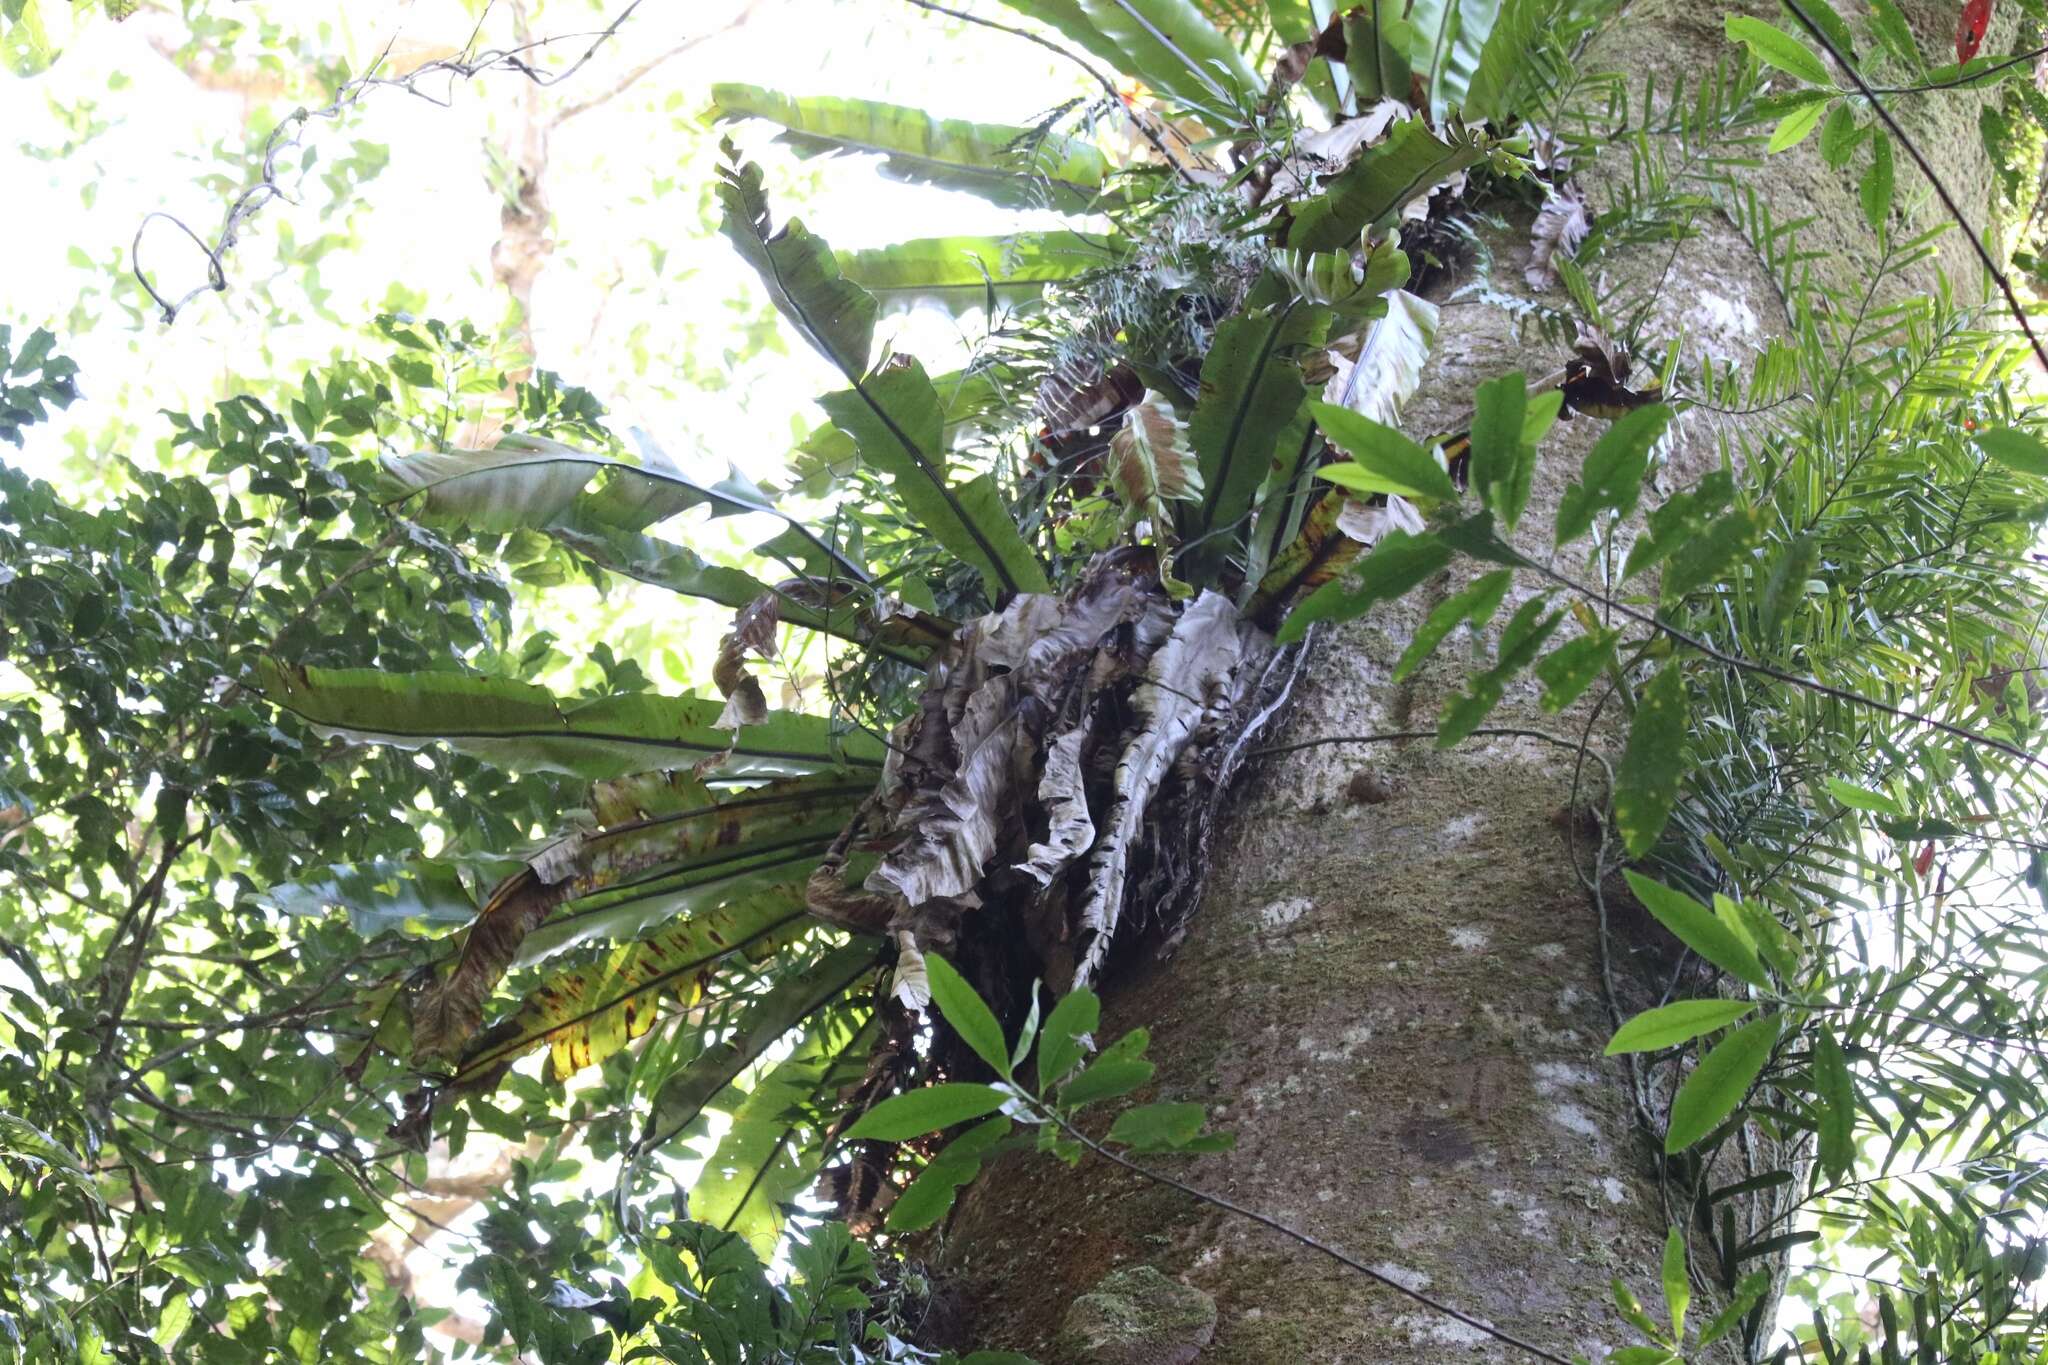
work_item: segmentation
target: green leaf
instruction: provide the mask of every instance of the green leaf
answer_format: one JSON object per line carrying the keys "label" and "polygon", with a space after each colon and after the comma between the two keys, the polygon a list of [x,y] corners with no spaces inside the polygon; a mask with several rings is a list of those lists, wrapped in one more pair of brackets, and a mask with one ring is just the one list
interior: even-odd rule
{"label": "green leaf", "polygon": [[1561,547],[1581,537],[1592,527],[1595,514],[1606,508],[1624,516],[1636,507],[1650,452],[1673,418],[1671,409],[1663,404],[1652,404],[1629,411],[1612,423],[1585,457],[1580,478],[1565,490],[1557,517],[1555,543]]}
{"label": "green leaf", "polygon": [[1801,9],[1814,24],[1821,29],[1830,44],[1838,51],[1853,61],[1856,55],[1856,46],[1852,30],[1828,0],[1801,0]]}
{"label": "green leaf", "polygon": [[691,549],[669,541],[628,531],[556,525],[545,528],[547,536],[603,570],[686,596],[713,602],[738,612],[764,597],[775,596],[780,619],[785,625],[817,631],[854,642],[907,663],[921,664],[946,635],[945,624],[899,614],[878,625],[868,611],[840,605],[825,611],[796,600],[779,586],[741,570],[708,562]]}
{"label": "green leaf", "polygon": [[1464,106],[1502,5],[1502,0],[1413,0],[1406,10],[1409,64],[1424,78],[1430,116],[1440,124],[1446,111]]}
{"label": "green leaf", "polygon": [[2008,427],[1978,431],[1972,437],[1973,442],[1991,459],[2023,474],[2040,478],[2048,478],[2048,446],[2030,432]]}
{"label": "green leaf", "polygon": [[1770,990],[1770,981],[1754,951],[1707,908],[1688,895],[1657,883],[1631,870],[1623,874],[1636,897],[1653,916],[1689,948],[1711,964],[1760,989]]}
{"label": "green leaf", "polygon": [[1766,144],[1766,154],[1775,154],[1788,150],[1804,141],[1819,124],[1827,106],[1825,100],[1816,100],[1801,105],[1783,116],[1775,127]]}
{"label": "green leaf", "polygon": [[[1204,493],[1198,514],[1189,523],[1190,538],[1237,524],[1250,508],[1274,458],[1278,438],[1298,413],[1308,393],[1297,362],[1298,354],[1322,340],[1330,314],[1324,309],[1295,304],[1240,313],[1220,323],[1202,365],[1198,400],[1189,418],[1188,439],[1196,454]],[[1217,536],[1192,552],[1187,567],[1202,568],[1221,562],[1227,549],[1226,536]]]}
{"label": "green leaf", "polygon": [[1660,598],[1666,604],[1676,603],[1695,590],[1720,580],[1728,565],[1754,548],[1762,534],[1763,517],[1762,508],[1736,507],[1679,546],[1669,559],[1659,584]]}
{"label": "green leaf", "polygon": [[1915,74],[1926,68],[1910,25],[1893,0],[1869,0],[1868,15],[1872,30],[1893,58]]}
{"label": "green leaf", "polygon": [[1462,112],[1467,121],[1503,123],[1519,111],[1521,89],[1536,65],[1532,57],[1541,40],[1543,28],[1557,10],[1551,0],[1502,0],[1497,15],[1486,35],[1462,101]]}
{"label": "green leaf", "polygon": [[1894,165],[1891,139],[1884,129],[1872,128],[1872,162],[1862,178],[1859,187],[1859,202],[1867,224],[1873,233],[1881,233],[1890,211],[1894,190]]}
{"label": "green leaf", "polygon": [[801,971],[781,978],[764,994],[749,1001],[721,1040],[696,1055],[687,1065],[667,1077],[656,1092],[639,1144],[642,1150],[661,1145],[695,1122],[705,1107],[800,1024],[846,994],[875,971],[881,942],[861,937],[831,951]]}
{"label": "green leaf", "polygon": [[1391,223],[1411,201],[1480,159],[1485,153],[1470,139],[1452,145],[1439,138],[1419,118],[1397,121],[1384,141],[1364,151],[1346,170],[1326,182],[1323,195],[1288,207],[1281,218],[1279,244],[1293,250],[1313,252],[1355,248],[1366,229]]}
{"label": "green leaf", "polygon": [[0,1111],[0,1154],[35,1162],[104,1212],[106,1206],[91,1176],[73,1153],[53,1136],[15,1114]]}
{"label": "green leaf", "polygon": [[[476,1039],[458,1061],[458,1078],[477,1081],[541,1044],[549,1047],[549,1078],[560,1081],[620,1051],[659,1022],[663,997],[690,999],[722,964],[744,958],[758,959],[804,935],[803,879],[783,866],[766,886],[748,887],[760,874],[709,878],[697,913],[675,911],[672,923],[648,939],[618,943],[597,960],[560,969],[528,993],[516,1011]],[[436,983],[436,1012],[426,1016],[414,1006],[413,1056],[446,1053],[469,1038],[481,1016],[484,999],[509,965],[530,965],[569,945],[602,936],[604,915],[582,916],[574,901],[542,928],[559,928],[550,944],[537,943],[538,933],[528,934],[514,952],[464,955],[460,971]],[[813,846],[804,862],[814,862],[819,851]]]}
{"label": "green leaf", "polygon": [[1814,1108],[1818,1122],[1818,1161],[1827,1179],[1844,1180],[1853,1169],[1855,1157],[1854,1131],[1856,1116],[1855,1093],[1845,1054],[1831,1028],[1824,1024],[1813,1034],[1813,1073],[1816,1095]]}
{"label": "green leaf", "polygon": [[1642,1309],[1634,1293],[1616,1276],[1610,1282],[1613,1296],[1621,1316],[1652,1339],[1661,1335],[1660,1330]]}
{"label": "green leaf", "polygon": [[552,1075],[561,1079],[607,1057],[655,1024],[663,994],[690,995],[715,966],[738,952],[756,958],[804,933],[806,878],[859,799],[860,787],[828,777],[823,783],[799,778],[715,800],[697,784],[702,804],[671,812],[650,810],[613,828],[547,848],[548,884],[524,862],[495,886],[463,942],[457,965],[417,998],[413,1011],[415,1052],[442,1053],[468,1036],[480,1019],[484,1001],[508,967],[530,965],[593,940],[627,940],[602,957],[557,972],[530,992],[517,1013],[487,1035],[488,1045],[462,1057],[464,1072],[478,1074],[545,1041],[552,1050]]}
{"label": "green leaf", "polygon": [[1059,1103],[1067,1109],[1126,1094],[1149,1082],[1155,1071],[1154,1064],[1142,1058],[1149,1041],[1149,1033],[1141,1028],[1133,1031],[1102,1052],[1092,1065],[1064,1084],[1059,1093]]}
{"label": "green leaf", "polygon": [[1673,660],[1651,679],[1640,695],[1623,758],[1617,769],[1613,802],[1616,824],[1631,857],[1643,857],[1661,834],[1679,797],[1686,730],[1689,717],[1686,690],[1680,662]]}
{"label": "green leaf", "polygon": [[1631,578],[1673,557],[1704,535],[1717,513],[1731,502],[1734,496],[1733,471],[1722,469],[1710,472],[1690,488],[1671,495],[1649,512],[1644,532],[1631,547],[1623,569],[1623,578]]}
{"label": "green leaf", "polygon": [[1834,103],[1822,128],[1819,146],[1824,161],[1833,168],[1844,167],[1863,137],[1863,131],[1856,123],[1848,101]]}
{"label": "green leaf", "polygon": [[885,1141],[904,1141],[994,1112],[1010,1099],[1006,1092],[988,1085],[948,1082],[925,1086],[882,1101],[867,1112],[844,1135],[847,1140],[873,1139]]}
{"label": "green leaf", "polygon": [[1680,1001],[1639,1013],[1624,1023],[1604,1051],[1607,1056],[1662,1050],[1725,1027],[1757,1007],[1754,1001],[1702,999]]}
{"label": "green leaf", "polygon": [[841,1088],[858,1082],[865,1070],[868,1050],[877,1032],[871,1015],[857,1027],[851,1011],[832,1011],[809,1026],[788,1057],[765,1072],[732,1113],[732,1122],[688,1193],[690,1216],[703,1224],[740,1233],[763,1260],[773,1260],[785,1222],[785,1211],[815,1179],[823,1152],[821,1129],[801,1116],[829,1111]]}
{"label": "green leaf", "polygon": [[[288,915],[319,916],[337,908],[347,911],[353,930],[367,940],[387,931],[465,924],[475,916],[478,906],[464,878],[465,866],[449,860],[378,857],[356,864],[327,864],[308,869],[292,881],[271,884],[249,897],[253,904]],[[515,870],[519,862],[508,858],[499,870],[500,875]]]}
{"label": "green leaf", "polygon": [[715,517],[761,512],[787,520],[758,489],[735,472],[719,484],[707,485],[684,476],[673,464],[658,456],[638,464],[584,451],[544,437],[521,434],[504,437],[488,451],[454,450],[379,457],[384,497],[408,502],[408,510],[420,518],[489,532],[567,527],[635,532],[701,504]]}
{"label": "green leaf", "polygon": [[892,491],[908,514],[950,553],[978,569],[992,596],[1003,590],[1049,592],[1049,582],[1035,553],[1021,536],[992,479],[986,474],[958,486],[948,482],[943,441],[945,420],[938,394],[919,362],[900,355],[849,390],[823,395],[818,401],[836,425],[852,437],[862,461],[890,476]]}
{"label": "green leaf", "polygon": [[1119,1115],[1108,1135],[1110,1141],[1122,1143],[1141,1152],[1168,1152],[1184,1150],[1201,1137],[1206,1115],[1205,1107],[1196,1103],[1163,1102],[1134,1107]]}
{"label": "green leaf", "polygon": [[1776,1014],[1756,1020],[1732,1033],[1713,1048],[1686,1079],[1673,1100],[1665,1143],[1666,1153],[1685,1151],[1720,1126],[1742,1103],[1769,1058],[1780,1032],[1781,1018]]}
{"label": "green leaf", "polygon": [[1008,1046],[1001,1026],[992,1012],[970,983],[937,953],[927,953],[925,959],[933,1001],[956,1034],[999,1075],[1007,1079],[1011,1071]]}
{"label": "green leaf", "polygon": [[1284,644],[1300,640],[1311,624],[1320,621],[1342,621],[1356,618],[1380,602],[1395,599],[1450,564],[1454,552],[1434,533],[1415,535],[1397,530],[1386,534],[1352,572],[1324,584],[1295,607],[1276,634],[1276,642]]}
{"label": "green leaf", "polygon": [[1691,1287],[1688,1274],[1685,1238],[1682,1228],[1674,1226],[1669,1229],[1662,1259],[1661,1280],[1672,1327],[1672,1340],[1682,1340],[1685,1319],[1691,1300]]}
{"label": "green leaf", "polygon": [[6,29],[0,35],[0,59],[12,75],[25,78],[37,75],[48,69],[60,54],[51,40],[41,13],[41,0],[25,0],[23,4],[9,6]]}
{"label": "green leaf", "polygon": [[1720,1339],[1735,1328],[1770,1288],[1773,1277],[1769,1271],[1759,1271],[1745,1276],[1726,1305],[1701,1331],[1698,1345],[1705,1347]]}
{"label": "green leaf", "polygon": [[1728,39],[1747,45],[1759,60],[1812,85],[1832,87],[1833,82],[1825,61],[1801,40],[1759,19],[1741,15],[1729,15],[1724,22]]}
{"label": "green leaf", "polygon": [[846,765],[878,768],[886,752],[879,741],[861,732],[835,733],[833,723],[822,717],[773,712],[767,722],[734,733],[714,727],[722,708],[717,702],[640,693],[569,701],[526,683],[455,673],[388,673],[374,669],[330,669],[288,665],[266,659],[258,665],[260,689],[268,702],[303,719],[322,733],[409,749],[439,743],[510,771],[547,771],[594,779],[681,767],[734,750],[719,769],[720,776],[786,776]]}
{"label": "green leaf", "polygon": [[1109,165],[1100,150],[1086,142],[1039,128],[934,118],[919,109],[869,100],[790,96],[745,84],[713,84],[710,116],[721,121],[758,117],[787,129],[780,139],[803,157],[845,153],[873,153],[882,156],[881,173],[890,178],[973,194],[1010,209],[1052,208],[1066,212],[1087,212],[1098,200]]}
{"label": "green leaf", "polygon": [[1403,0],[1369,0],[1344,14],[1342,22],[1346,51],[1345,66],[1360,108],[1385,97],[1407,99],[1411,91],[1413,74],[1409,53],[1417,46],[1415,32],[1403,15],[1407,7]]}
{"label": "green leaf", "polygon": [[1467,738],[1498,705],[1506,686],[1518,672],[1527,667],[1563,619],[1562,612],[1544,612],[1549,598],[1541,594],[1524,602],[1503,630],[1496,662],[1489,670],[1468,680],[1464,692],[1447,703],[1440,718],[1436,740],[1437,748],[1449,748]]}
{"label": "green leaf", "polygon": [[1908,812],[1889,796],[1835,777],[1828,777],[1825,786],[1835,800],[1852,809],[1880,814],[1898,819],[1906,819]]}
{"label": "green leaf", "polygon": [[1511,530],[1521,510],[1515,492],[1527,489],[1528,477],[1522,465],[1534,463],[1534,446],[1524,442],[1523,429],[1529,415],[1525,376],[1518,370],[1481,384],[1476,391],[1474,415],[1470,429],[1469,485],[1480,497],[1483,505]]}
{"label": "green leaf", "polygon": [[1034,980],[1030,995],[1030,1005],[1017,1039],[1011,1048],[1009,1060],[1012,1074],[1023,1065],[1035,1043],[1040,1023],[1040,981]]}
{"label": "green leaf", "polygon": [[1485,575],[1436,607],[1400,657],[1392,674],[1393,682],[1401,682],[1432,654],[1441,642],[1460,622],[1469,621],[1475,630],[1483,627],[1498,609],[1512,578],[1512,570],[1502,569]]}
{"label": "green leaf", "polygon": [[879,248],[837,253],[842,275],[872,293],[884,309],[908,308],[925,301],[936,301],[955,313],[984,306],[991,297],[1000,305],[1016,306],[1037,300],[1046,285],[1117,264],[1121,256],[1112,239],[1069,231],[1019,232],[1005,237],[959,236],[914,239]]}
{"label": "green leaf", "polygon": [[750,162],[720,167],[717,193],[723,205],[722,231],[761,279],[774,305],[815,349],[851,379],[867,372],[877,314],[874,297],[844,278],[829,247],[792,218],[776,230],[762,189],[760,168]]}
{"label": "green leaf", "polygon": [[886,1218],[889,1231],[900,1233],[919,1231],[936,1223],[951,1209],[959,1190],[978,1176],[988,1154],[1013,1131],[1010,1118],[998,1115],[966,1131],[933,1157],[892,1205]]}
{"label": "green leaf", "polygon": [[1085,1055],[1084,1046],[1100,1024],[1100,1000],[1090,989],[1082,988],[1061,998],[1046,1018],[1041,1030],[1037,1068],[1039,1091],[1046,1092],[1066,1077]]}
{"label": "green leaf", "polygon": [[1115,69],[1169,95],[1187,107],[1221,120],[1215,126],[1235,126],[1264,88],[1234,44],[1214,27],[1192,0],[1005,0],[1011,7],[1050,26]]}
{"label": "green leaf", "polygon": [[783,915],[802,912],[804,883],[829,840],[799,835],[794,839],[769,843],[731,858],[706,857],[700,865],[655,871],[644,877],[633,877],[563,905],[525,939],[513,961],[516,966],[533,965],[570,948],[594,942],[632,940],[659,929],[659,935],[640,946],[660,941],[664,950],[684,946],[670,938],[683,936],[685,926],[674,922],[710,919],[710,927],[723,931],[718,918],[729,914],[749,923],[761,916],[779,924]]}
{"label": "green leaf", "polygon": [[1316,471],[1318,476],[1358,492],[1380,493],[1455,502],[1459,492],[1437,457],[1398,431],[1350,409],[1313,400],[1307,406],[1332,446],[1353,459],[1354,466],[1327,466]]}
{"label": "green leaf", "polygon": [[168,1351],[186,1331],[193,1319],[194,1313],[190,1296],[175,1290],[166,1295],[158,1314],[151,1336],[158,1345]]}
{"label": "green leaf", "polygon": [[1805,600],[1808,585],[1818,565],[1820,546],[1819,538],[1809,530],[1797,536],[1783,550],[1766,583],[1758,608],[1763,640],[1771,642],[1778,641],[1788,615]]}
{"label": "green leaf", "polygon": [[1601,630],[1569,640],[1536,664],[1534,672],[1545,688],[1540,704],[1545,711],[1554,714],[1561,712],[1578,698],[1610,663],[1620,638],[1620,631]]}

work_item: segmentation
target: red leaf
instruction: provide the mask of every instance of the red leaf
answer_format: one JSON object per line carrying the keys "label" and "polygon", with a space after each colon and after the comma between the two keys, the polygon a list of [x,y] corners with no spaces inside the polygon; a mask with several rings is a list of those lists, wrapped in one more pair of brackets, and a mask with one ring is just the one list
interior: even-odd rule
{"label": "red leaf", "polygon": [[1988,29],[1992,13],[1993,0],[1966,0],[1960,12],[1956,41],[1956,55],[1959,63],[1967,63],[1976,55]]}
{"label": "red leaf", "polygon": [[1927,874],[1933,862],[1935,851],[1935,845],[1931,842],[1926,843],[1914,861],[1914,868],[1917,875],[1924,878]]}

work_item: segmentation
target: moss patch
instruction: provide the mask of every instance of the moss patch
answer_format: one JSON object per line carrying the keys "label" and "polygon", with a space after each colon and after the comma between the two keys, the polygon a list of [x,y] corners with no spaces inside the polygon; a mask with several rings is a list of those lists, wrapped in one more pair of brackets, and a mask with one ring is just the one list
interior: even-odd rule
{"label": "moss patch", "polygon": [[1138,1265],[1110,1272],[1089,1292],[1076,1299],[1067,1313],[1056,1346],[1057,1359],[1064,1365],[1190,1365],[1214,1335],[1217,1317],[1216,1303],[1206,1293],[1172,1280],[1152,1266]]}

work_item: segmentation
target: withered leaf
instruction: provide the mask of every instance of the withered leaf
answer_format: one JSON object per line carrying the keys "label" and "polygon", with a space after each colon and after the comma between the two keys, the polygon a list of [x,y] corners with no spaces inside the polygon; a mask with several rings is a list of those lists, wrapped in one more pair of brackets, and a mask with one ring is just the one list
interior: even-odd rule
{"label": "withered leaf", "polygon": [[1633,363],[1626,347],[1596,327],[1581,326],[1573,358],[1566,363],[1561,387],[1566,411],[1612,419],[1662,399],[1662,380],[1654,375],[1639,387],[1629,386]]}
{"label": "withered leaf", "polygon": [[713,680],[727,704],[715,723],[716,728],[734,730],[766,721],[770,712],[759,681],[748,672],[745,661],[749,654],[768,660],[776,656],[775,633],[780,621],[778,595],[772,591],[759,596],[735,614],[730,632],[722,639],[713,670]]}
{"label": "withered leaf", "polygon": [[1347,500],[1334,491],[1324,496],[1311,508],[1299,533],[1277,556],[1246,607],[1246,617],[1272,627],[1288,608],[1303,595],[1331,580],[1362,553],[1363,545],[1342,532],[1337,523],[1344,514]]}
{"label": "withered leaf", "polygon": [[1525,271],[1525,280],[1532,288],[1547,289],[1559,282],[1553,259],[1560,253],[1569,258],[1592,227],[1584,195],[1575,183],[1568,182],[1556,190],[1540,210],[1531,230],[1530,262]]}
{"label": "withered leaf", "polygon": [[1188,442],[1186,424],[1177,418],[1166,398],[1148,391],[1143,401],[1125,411],[1121,426],[1111,438],[1108,469],[1111,485],[1125,505],[1127,520],[1150,519],[1157,535],[1171,524],[1166,502],[1192,500],[1203,491],[1198,464]]}
{"label": "withered leaf", "polygon": [[1056,368],[1042,383],[1038,397],[1038,411],[1050,435],[1056,437],[1089,430],[1112,421],[1128,407],[1144,398],[1145,388],[1135,371],[1120,363],[1105,370],[1098,366],[1090,369],[1069,365]]}
{"label": "withered leaf", "polygon": [[1106,957],[1121,918],[1126,879],[1134,843],[1156,791],[1191,739],[1209,704],[1226,689],[1244,651],[1243,625],[1229,598],[1206,590],[1181,613],[1171,635],[1148,662],[1145,676],[1132,697],[1132,707],[1141,720],[1115,767],[1112,797],[1095,852],[1079,922],[1086,943],[1076,967],[1075,988],[1091,983]]}

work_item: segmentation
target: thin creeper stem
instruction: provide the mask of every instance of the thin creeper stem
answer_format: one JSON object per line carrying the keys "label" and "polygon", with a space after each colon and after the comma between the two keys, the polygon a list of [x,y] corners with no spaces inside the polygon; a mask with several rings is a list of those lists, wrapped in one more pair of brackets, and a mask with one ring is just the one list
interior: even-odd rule
{"label": "thin creeper stem", "polygon": [[1343,1251],[1272,1217],[1143,1166],[1104,1147],[1073,1126],[1065,1117],[1048,1108],[1046,1112],[1062,1131],[1096,1155],[1147,1180],[1180,1191],[1198,1201],[1253,1221],[1328,1257],[1415,1302],[1542,1361],[1560,1365],[1572,1365],[1572,1361],[1474,1317],[1383,1274]]}

